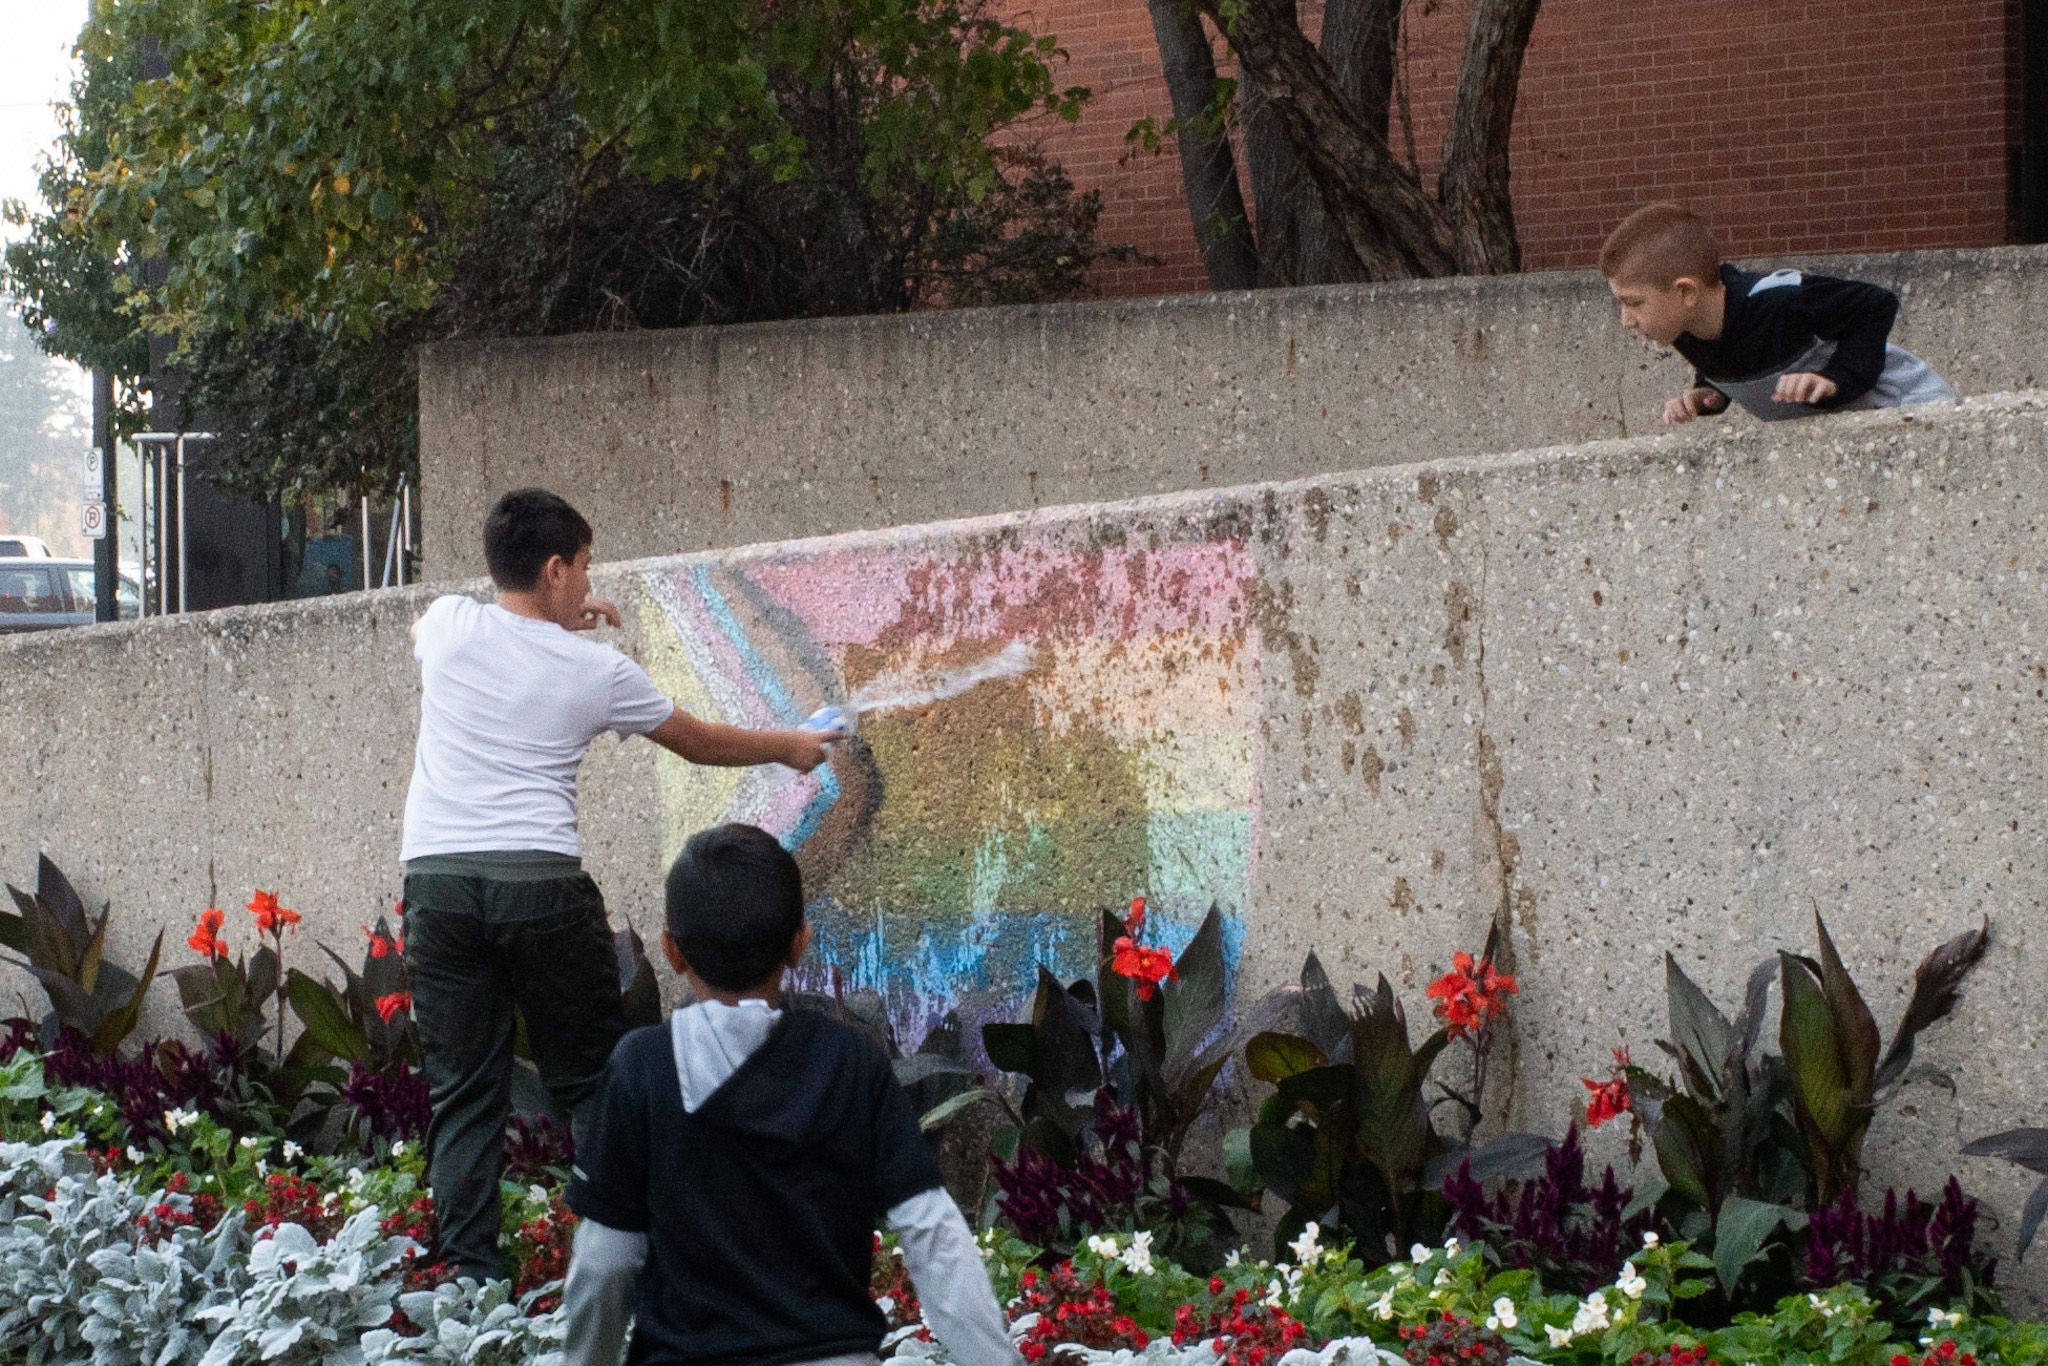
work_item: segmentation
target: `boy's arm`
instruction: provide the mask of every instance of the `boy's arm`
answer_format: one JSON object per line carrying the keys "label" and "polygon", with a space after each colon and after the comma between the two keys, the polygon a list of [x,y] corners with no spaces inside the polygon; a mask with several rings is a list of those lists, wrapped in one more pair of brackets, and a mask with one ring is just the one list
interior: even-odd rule
{"label": "boy's arm", "polygon": [[1005,1316],[996,1298],[970,1229],[952,1198],[941,1186],[901,1201],[887,1212],[887,1221],[897,1237],[928,1326],[960,1366],[1009,1366],[1022,1358],[1007,1334]]}
{"label": "boy's arm", "polygon": [[612,1228],[594,1219],[584,1219],[576,1230],[562,1308],[565,1336],[560,1366],[618,1366],[628,1330],[632,1322],[639,1275],[647,1256],[647,1235]]}
{"label": "boy's arm", "polygon": [[702,720],[676,707],[668,718],[646,734],[650,739],[692,763],[714,766],[747,766],[775,762],[807,773],[825,761],[825,741],[831,737],[800,729],[773,729],[753,730]]}
{"label": "boy's arm", "polygon": [[1797,305],[1816,337],[1836,343],[1834,355],[1817,374],[1834,385],[1834,392],[1815,405],[1827,408],[1838,407],[1858,399],[1875,386],[1884,369],[1888,337],[1899,311],[1899,299],[1890,291],[1870,283],[1805,274],[1797,291]]}
{"label": "boy's arm", "polygon": [[563,1366],[618,1366],[631,1318],[640,1267],[646,1258],[649,1217],[646,1196],[648,1157],[646,1106],[633,1076],[633,1050],[629,1044],[616,1050],[607,1064],[594,1122],[582,1133],[565,1201],[582,1220],[574,1243],[564,1303],[567,1330]]}

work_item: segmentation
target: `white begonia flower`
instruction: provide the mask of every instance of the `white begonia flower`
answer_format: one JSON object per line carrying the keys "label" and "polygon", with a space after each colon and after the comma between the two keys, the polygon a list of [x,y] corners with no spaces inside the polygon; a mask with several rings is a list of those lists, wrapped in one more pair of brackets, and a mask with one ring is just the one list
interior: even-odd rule
{"label": "white begonia flower", "polygon": [[1574,1336],[1606,1329],[1610,1323],[1604,1292],[1594,1292],[1583,1301],[1574,1316],[1571,1329]]}
{"label": "white begonia flower", "polygon": [[304,1149],[294,1141],[287,1139],[284,1143],[282,1149],[282,1156],[287,1161],[293,1161],[304,1155]]}
{"label": "white begonia flower", "polygon": [[528,1189],[528,1197],[537,1204],[546,1205],[550,1202],[546,1188],[538,1184],[531,1184]]}
{"label": "white begonia flower", "polygon": [[1453,1277],[1450,1269],[1446,1267],[1438,1270],[1432,1284],[1439,1287],[1446,1286],[1452,1283]]}
{"label": "white begonia flower", "polygon": [[1390,1321],[1394,1316],[1394,1309],[1392,1301],[1392,1290],[1390,1289],[1371,1305],[1371,1310],[1380,1321]]}
{"label": "white begonia flower", "polygon": [[1647,1230],[1643,1236],[1643,1246],[1646,1250],[1657,1248],[1662,1242],[1656,1230]]}
{"label": "white begonia flower", "polygon": [[139,1164],[147,1160],[147,1155],[138,1148],[131,1145],[126,1150],[127,1159],[132,1163]]}
{"label": "white begonia flower", "polygon": [[1312,1266],[1318,1258],[1320,1251],[1319,1237],[1320,1231],[1318,1223],[1310,1220],[1296,1240],[1287,1245],[1297,1261],[1304,1266]]}
{"label": "white begonia flower", "polygon": [[1232,1249],[1227,1253],[1224,1265],[1228,1268],[1238,1267],[1241,1261],[1241,1249]]}
{"label": "white begonia flower", "polygon": [[163,1115],[163,1123],[168,1133],[175,1134],[181,1129],[196,1124],[199,1118],[198,1112],[174,1107]]}
{"label": "white begonia flower", "polygon": [[366,1180],[366,1173],[360,1168],[350,1168],[347,1174],[346,1184],[349,1191],[360,1191]]}
{"label": "white begonia flower", "polygon": [[95,1104],[90,1111],[92,1117],[97,1118],[102,1117],[105,1112],[104,1106],[100,1104]]}
{"label": "white begonia flower", "polygon": [[407,1147],[406,1143],[402,1140],[398,1140],[393,1142],[390,1149],[390,1157],[395,1160],[403,1156]]}
{"label": "white begonia flower", "polygon": [[263,1145],[263,1140],[253,1136],[244,1136],[238,1142],[241,1149],[253,1151]]}
{"label": "white begonia flower", "polygon": [[1086,1246],[1090,1252],[1106,1260],[1117,1260],[1119,1256],[1118,1245],[1113,1238],[1094,1235],[1089,1237]]}
{"label": "white begonia flower", "polygon": [[1632,1261],[1625,1262],[1615,1287],[1630,1299],[1640,1299],[1647,1287],[1647,1282],[1640,1274]]}
{"label": "white begonia flower", "polygon": [[1488,1321],[1488,1330],[1497,1331],[1502,1328],[1514,1329],[1519,1322],[1514,1303],[1509,1297],[1503,1296],[1495,1300],[1493,1306],[1493,1314]]}
{"label": "white begonia flower", "polygon": [[1277,1308],[1282,1307],[1282,1282],[1276,1278],[1269,1283],[1267,1295],[1264,1302],[1270,1307]]}
{"label": "white begonia flower", "polygon": [[45,1111],[42,1115],[40,1123],[42,1129],[46,1134],[53,1133],[57,1122],[54,1111]]}
{"label": "white begonia flower", "polygon": [[1555,1348],[1569,1345],[1574,1335],[1571,1329],[1546,1324],[1545,1331],[1550,1346]]}
{"label": "white begonia flower", "polygon": [[1929,1322],[1931,1327],[1937,1330],[1957,1327],[1962,1323],[1965,1316],[1962,1311],[1946,1312],[1937,1307],[1929,1310]]}
{"label": "white begonia flower", "polygon": [[1133,1235],[1131,1245],[1124,1255],[1124,1266],[1133,1273],[1142,1276],[1153,1274],[1155,1269],[1150,1252],[1152,1234],[1149,1230],[1139,1232]]}
{"label": "white begonia flower", "polygon": [[1461,1252],[1461,1244],[1455,1236],[1446,1239],[1443,1249],[1448,1258],[1457,1258]]}
{"label": "white begonia flower", "polygon": [[1430,1249],[1419,1242],[1411,1246],[1410,1255],[1412,1262],[1419,1266],[1427,1263],[1433,1255]]}
{"label": "white begonia flower", "polygon": [[268,1164],[266,1160],[262,1158],[257,1158],[254,1164],[254,1171],[260,1177],[266,1177],[268,1173]]}

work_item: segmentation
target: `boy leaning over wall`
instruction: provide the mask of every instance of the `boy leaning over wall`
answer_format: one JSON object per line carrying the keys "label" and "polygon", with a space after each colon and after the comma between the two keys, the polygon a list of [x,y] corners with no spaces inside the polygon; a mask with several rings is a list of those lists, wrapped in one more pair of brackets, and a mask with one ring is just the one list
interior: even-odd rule
{"label": "boy leaning over wall", "polygon": [[1652,204],[1635,212],[1613,231],[1600,252],[1599,267],[1621,309],[1622,326],[1656,345],[1674,347],[1694,368],[1693,385],[1664,405],[1664,422],[1674,425],[1725,412],[1732,401],[1765,422],[1810,416],[1820,412],[1900,406],[1954,398],[1954,392],[1925,361],[1887,340],[1899,309],[1897,296],[1877,285],[1789,270],[1750,273],[1725,263],[1705,222],[1676,204]]}

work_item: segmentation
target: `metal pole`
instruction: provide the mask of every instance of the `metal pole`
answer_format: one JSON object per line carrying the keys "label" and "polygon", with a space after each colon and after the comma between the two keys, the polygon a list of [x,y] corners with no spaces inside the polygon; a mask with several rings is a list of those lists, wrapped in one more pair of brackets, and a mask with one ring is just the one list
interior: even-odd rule
{"label": "metal pole", "polygon": [[98,493],[104,507],[103,536],[93,547],[95,578],[95,621],[109,622],[118,619],[117,595],[119,568],[119,518],[117,454],[111,432],[113,401],[111,372],[97,367],[92,374],[93,396],[93,444],[100,454],[101,487]]}
{"label": "metal pole", "polygon": [[154,445],[154,465],[153,474],[157,497],[157,534],[156,539],[160,562],[158,576],[158,615],[167,615],[170,611],[170,561],[164,557],[166,538],[166,524],[169,512],[166,478],[168,472],[164,448],[160,445]]}
{"label": "metal pole", "polygon": [[365,494],[361,499],[361,550],[362,570],[361,587],[369,588],[372,569],[371,560],[371,522],[370,499]]}
{"label": "metal pole", "polygon": [[413,549],[412,506],[412,495],[409,483],[401,478],[400,489],[403,534],[402,547],[398,563],[398,585],[405,586],[408,581],[408,559]]}
{"label": "metal pole", "polygon": [[148,589],[152,550],[151,537],[151,491],[149,481],[149,457],[147,445],[137,442],[135,448],[138,460],[137,499],[138,541],[141,577],[138,586],[138,618],[150,616],[150,606]]}
{"label": "metal pole", "polygon": [[175,443],[176,481],[176,500],[178,609],[181,614],[187,610],[188,597],[186,492],[185,435],[180,434]]}
{"label": "metal pole", "polygon": [[394,574],[394,567],[397,561],[402,508],[398,501],[394,500],[387,540],[386,551],[379,587],[388,587],[392,585]]}

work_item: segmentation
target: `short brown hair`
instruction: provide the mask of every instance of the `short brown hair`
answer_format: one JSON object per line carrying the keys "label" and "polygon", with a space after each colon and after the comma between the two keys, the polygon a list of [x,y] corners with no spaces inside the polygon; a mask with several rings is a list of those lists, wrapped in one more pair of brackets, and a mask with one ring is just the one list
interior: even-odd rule
{"label": "short brown hair", "polygon": [[1703,219],[1678,204],[1658,203],[1638,209],[1613,230],[1600,251],[1598,268],[1610,280],[1667,287],[1680,278],[1692,278],[1709,285],[1717,279],[1722,261],[1720,251]]}

